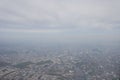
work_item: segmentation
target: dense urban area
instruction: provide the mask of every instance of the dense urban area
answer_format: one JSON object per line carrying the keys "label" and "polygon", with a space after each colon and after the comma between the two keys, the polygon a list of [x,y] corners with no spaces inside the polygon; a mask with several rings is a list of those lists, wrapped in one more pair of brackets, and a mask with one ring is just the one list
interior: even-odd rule
{"label": "dense urban area", "polygon": [[0,80],[120,80],[120,49],[117,47],[95,47],[97,48],[91,47],[82,47],[78,46],[74,47],[56,46],[52,47],[50,46],[30,47],[9,47],[4,46],[0,47]]}

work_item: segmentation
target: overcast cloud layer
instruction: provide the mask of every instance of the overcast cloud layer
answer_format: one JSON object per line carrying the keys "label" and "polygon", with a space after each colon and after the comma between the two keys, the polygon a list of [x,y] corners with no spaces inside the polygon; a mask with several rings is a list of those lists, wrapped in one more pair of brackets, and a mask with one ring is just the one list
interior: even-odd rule
{"label": "overcast cloud layer", "polygon": [[[0,0],[0,32],[2,32],[2,33],[11,31],[14,32],[44,32],[49,34],[49,32],[52,32],[59,33],[59,35],[61,35],[65,33],[69,33],[67,34],[75,36],[73,35],[80,36],[80,34],[87,34],[92,33],[92,35],[94,31],[94,34],[100,33],[105,36],[107,36],[109,33],[109,37],[111,34],[111,38],[114,38],[115,35],[119,40],[120,28],[120,0]],[[117,36],[116,34],[117,32]]]}

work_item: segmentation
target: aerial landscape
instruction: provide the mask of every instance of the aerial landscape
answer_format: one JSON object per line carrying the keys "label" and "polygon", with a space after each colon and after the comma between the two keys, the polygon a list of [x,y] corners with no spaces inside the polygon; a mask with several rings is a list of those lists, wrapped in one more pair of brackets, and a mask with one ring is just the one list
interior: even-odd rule
{"label": "aerial landscape", "polygon": [[83,0],[26,0],[0,0],[0,80],[120,80],[120,8],[120,0]]}
{"label": "aerial landscape", "polygon": [[33,47],[35,48],[27,47],[13,47],[15,48],[7,47],[0,47],[0,80],[119,80],[120,70],[120,53],[119,55],[120,49],[115,48],[111,47],[103,48],[99,47],[93,48],[95,47],[89,48],[91,47],[87,48],[78,46],[76,47],[71,47],[61,46],[57,47],[53,46],[55,47]]}

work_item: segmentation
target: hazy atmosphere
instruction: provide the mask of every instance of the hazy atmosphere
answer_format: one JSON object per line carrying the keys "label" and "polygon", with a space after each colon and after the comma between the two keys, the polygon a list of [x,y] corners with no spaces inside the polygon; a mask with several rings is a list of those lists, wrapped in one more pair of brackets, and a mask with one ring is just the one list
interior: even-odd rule
{"label": "hazy atmosphere", "polygon": [[120,0],[0,0],[0,80],[120,80]]}
{"label": "hazy atmosphere", "polygon": [[119,44],[120,42],[120,36],[119,38],[120,30],[120,4],[119,6],[120,1],[118,0],[68,0],[0,0],[0,43],[6,42],[9,43],[33,42],[41,43],[45,42],[56,43],[90,43],[109,44]]}

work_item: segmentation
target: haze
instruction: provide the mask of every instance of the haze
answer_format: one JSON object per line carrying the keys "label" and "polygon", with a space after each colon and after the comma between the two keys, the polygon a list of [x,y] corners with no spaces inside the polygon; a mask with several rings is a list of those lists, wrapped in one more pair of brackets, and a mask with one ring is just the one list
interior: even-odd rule
{"label": "haze", "polygon": [[37,43],[37,44],[42,43],[54,43],[52,44],[59,43],[69,43],[76,44],[74,43],[87,44],[112,44],[119,45],[120,41],[120,36],[119,38],[120,30],[120,4],[119,6],[120,1],[118,0],[67,0],[0,0],[0,43],[34,43],[32,44]]}

